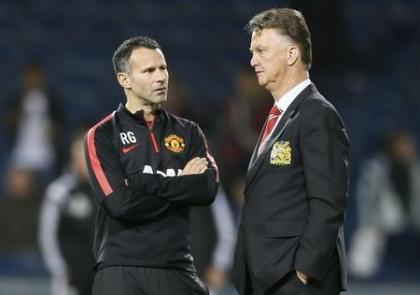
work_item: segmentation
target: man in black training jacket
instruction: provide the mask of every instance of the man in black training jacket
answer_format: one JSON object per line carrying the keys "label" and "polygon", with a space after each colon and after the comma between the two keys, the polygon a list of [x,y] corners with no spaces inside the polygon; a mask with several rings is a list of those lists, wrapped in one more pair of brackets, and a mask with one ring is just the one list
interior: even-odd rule
{"label": "man in black training jacket", "polygon": [[198,125],[188,120],[173,115],[161,109],[161,103],[166,102],[168,90],[168,74],[166,62],[159,44],[153,39],[141,36],[127,40],[120,45],[113,56],[113,62],[118,82],[123,88],[128,101],[90,129],[85,139],[85,150],[91,185],[95,191],[99,209],[96,224],[94,248],[98,268],[93,287],[93,295],[122,294],[126,295],[143,294],[207,294],[208,290],[201,280],[197,277],[190,252],[190,225],[189,216],[190,206],[204,206],[213,202],[218,188],[218,170],[213,158],[209,153],[204,135]]}

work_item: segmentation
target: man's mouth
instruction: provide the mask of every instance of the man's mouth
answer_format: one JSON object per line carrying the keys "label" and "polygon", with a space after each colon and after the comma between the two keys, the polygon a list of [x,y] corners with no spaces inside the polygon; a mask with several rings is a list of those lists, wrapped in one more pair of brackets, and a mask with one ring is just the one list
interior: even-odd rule
{"label": "man's mouth", "polygon": [[160,87],[162,88],[158,88],[153,91],[156,92],[164,92],[165,90],[165,93],[167,89],[165,88],[167,87]]}

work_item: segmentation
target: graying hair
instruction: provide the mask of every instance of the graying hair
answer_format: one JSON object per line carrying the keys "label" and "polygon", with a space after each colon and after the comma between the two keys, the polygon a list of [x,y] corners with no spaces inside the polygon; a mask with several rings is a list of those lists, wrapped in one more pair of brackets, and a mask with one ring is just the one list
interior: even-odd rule
{"label": "graying hair", "polygon": [[311,35],[305,20],[301,12],[290,8],[274,8],[260,12],[254,16],[248,23],[245,28],[250,34],[260,31],[267,28],[273,28],[278,30],[280,34],[285,35],[298,45],[301,52],[301,56],[302,62],[306,65],[308,70],[310,69],[312,62],[312,50]]}

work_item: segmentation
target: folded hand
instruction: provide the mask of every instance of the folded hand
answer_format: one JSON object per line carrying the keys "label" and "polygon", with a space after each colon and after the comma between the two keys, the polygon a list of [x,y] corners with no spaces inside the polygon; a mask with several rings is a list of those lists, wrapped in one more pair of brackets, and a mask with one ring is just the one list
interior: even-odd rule
{"label": "folded hand", "polygon": [[186,175],[199,174],[204,173],[204,172],[208,167],[208,162],[206,158],[204,158],[196,157],[192,159],[187,163],[182,171],[181,176]]}

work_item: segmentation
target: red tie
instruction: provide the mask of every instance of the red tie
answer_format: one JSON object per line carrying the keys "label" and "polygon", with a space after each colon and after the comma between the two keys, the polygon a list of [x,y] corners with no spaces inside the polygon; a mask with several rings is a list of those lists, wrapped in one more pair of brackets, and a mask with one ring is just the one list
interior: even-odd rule
{"label": "red tie", "polygon": [[271,132],[275,125],[278,119],[282,112],[281,111],[275,104],[270,111],[268,117],[267,122],[263,135],[261,139],[260,144],[258,151],[258,155],[260,155],[263,150],[265,146],[265,141],[267,137]]}

